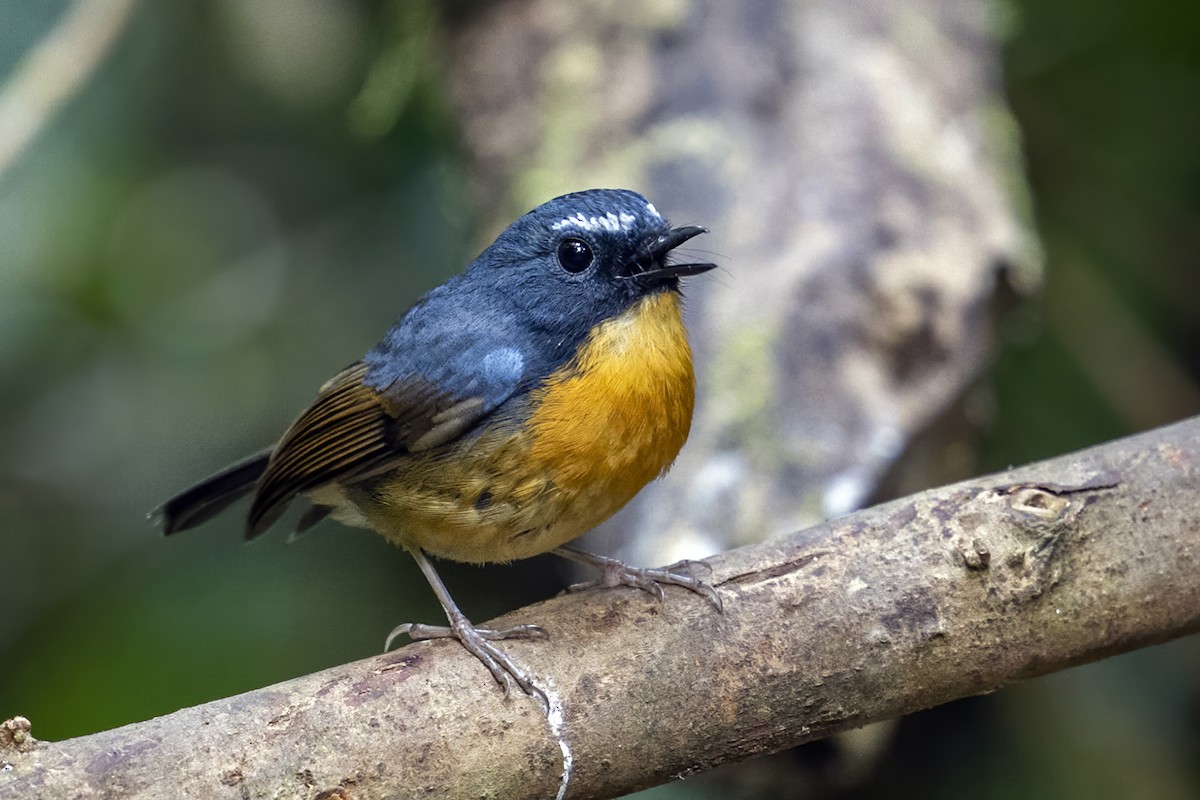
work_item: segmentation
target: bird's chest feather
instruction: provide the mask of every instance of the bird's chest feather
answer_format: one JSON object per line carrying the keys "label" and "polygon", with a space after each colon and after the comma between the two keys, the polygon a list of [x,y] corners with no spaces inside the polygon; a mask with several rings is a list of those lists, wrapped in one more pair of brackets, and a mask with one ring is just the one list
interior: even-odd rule
{"label": "bird's chest feather", "polygon": [[624,504],[649,481],[661,474],[671,464],[688,436],[694,403],[694,376],[690,349],[682,322],[679,294],[665,290],[642,298],[626,312],[597,326],[580,348],[573,361],[550,376],[531,397],[533,410],[526,424],[533,437],[529,456],[532,463],[546,468],[560,488],[569,492],[598,493]]}

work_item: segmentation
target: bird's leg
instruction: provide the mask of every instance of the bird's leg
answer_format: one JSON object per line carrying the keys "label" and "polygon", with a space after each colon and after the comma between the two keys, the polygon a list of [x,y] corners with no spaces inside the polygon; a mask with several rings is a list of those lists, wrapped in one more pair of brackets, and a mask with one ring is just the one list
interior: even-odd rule
{"label": "bird's leg", "polygon": [[444,638],[456,638],[465,649],[479,659],[503,688],[507,699],[514,683],[524,692],[539,702],[545,710],[549,706],[544,693],[515,661],[501,649],[492,644],[493,640],[516,638],[547,638],[546,631],[537,625],[520,625],[500,630],[475,627],[457,607],[427,555],[414,548],[411,553],[428,581],[443,608],[450,623],[448,627],[409,623],[398,625],[389,635],[385,644],[385,652],[398,635],[407,634],[413,640]]}
{"label": "bird's leg", "polygon": [[689,574],[695,566],[709,567],[704,561],[685,560],[660,568],[642,568],[629,566],[618,560],[586,552],[572,547],[562,546],[550,551],[558,556],[599,569],[602,575],[599,579],[570,587],[571,592],[599,586],[604,587],[627,586],[641,589],[662,600],[664,596],[662,585],[674,585],[682,587],[705,597],[722,613],[723,609],[722,599],[712,585]]}

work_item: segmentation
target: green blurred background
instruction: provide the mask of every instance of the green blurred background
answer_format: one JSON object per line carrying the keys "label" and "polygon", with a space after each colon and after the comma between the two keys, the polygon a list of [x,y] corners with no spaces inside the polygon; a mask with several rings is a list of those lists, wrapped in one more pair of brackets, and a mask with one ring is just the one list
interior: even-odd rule
{"label": "green blurred background", "polygon": [[[271,441],[329,375],[359,356],[419,293],[462,267],[483,241],[468,199],[450,111],[441,101],[443,54],[429,3],[331,0],[174,1],[140,4],[115,47],[80,93],[0,179],[0,718],[26,714],[39,738],[61,739],[153,716],[379,652],[384,634],[401,620],[436,620],[440,612],[412,561],[370,534],[327,524],[290,547],[281,531],[244,546],[236,514],[213,523],[204,533],[163,540],[144,515],[174,489]],[[1043,294],[1002,320],[1002,348],[990,379],[997,405],[978,471],[1051,455],[1200,412],[1200,4],[1183,0],[1098,4],[1070,0],[1017,0],[1003,5],[1009,98],[1022,127],[1048,272]],[[1200,643],[1193,637],[907,718],[868,770],[830,744],[765,761],[761,770],[802,771],[811,793],[842,796],[1029,797],[1200,797]],[[507,567],[446,566],[445,578],[477,620],[554,593],[564,578],[552,561],[537,559]],[[55,25],[67,2],[0,2],[0,87]],[[652,790],[657,797],[759,797],[746,780],[736,789],[718,779]]]}

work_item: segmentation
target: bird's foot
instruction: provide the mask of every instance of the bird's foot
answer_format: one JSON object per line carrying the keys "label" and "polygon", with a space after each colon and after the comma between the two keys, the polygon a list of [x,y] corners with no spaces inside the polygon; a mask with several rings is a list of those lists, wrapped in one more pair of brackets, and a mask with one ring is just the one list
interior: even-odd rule
{"label": "bird's foot", "polygon": [[719,612],[723,612],[723,600],[711,584],[698,578],[693,573],[701,567],[711,574],[711,568],[706,562],[687,559],[659,568],[633,567],[615,559],[561,546],[553,551],[560,556],[597,568],[601,574],[597,580],[574,585],[568,588],[572,592],[585,590],[589,588],[627,586],[640,589],[653,595],[661,602],[664,598],[663,585],[679,586],[707,598]]}
{"label": "bird's foot", "polygon": [[506,653],[491,642],[506,639],[547,639],[549,634],[538,625],[526,624],[503,629],[477,628],[462,615],[451,619],[451,626],[439,626],[416,623],[404,623],[392,630],[385,643],[385,653],[396,637],[406,634],[414,641],[443,638],[457,639],[465,649],[481,661],[504,690],[505,699],[509,698],[514,684],[522,691],[537,701],[545,712],[550,706],[545,694],[519,665]]}

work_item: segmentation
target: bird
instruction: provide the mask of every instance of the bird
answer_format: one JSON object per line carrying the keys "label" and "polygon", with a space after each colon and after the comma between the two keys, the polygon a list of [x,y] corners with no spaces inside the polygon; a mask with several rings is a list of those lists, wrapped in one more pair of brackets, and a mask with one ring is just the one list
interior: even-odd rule
{"label": "bird", "polygon": [[603,578],[588,585],[633,586],[663,596],[662,584],[695,591],[722,609],[714,587],[693,576],[686,562],[659,569],[638,568],[566,545],[607,519],[671,466],[689,434],[695,398],[694,362],[682,316],[681,279],[713,270],[714,262],[676,262],[671,253],[708,230],[696,225],[673,227],[643,195],[627,189],[590,189],[553,198],[516,219],[465,270],[418,298],[372,349],[321,386],[313,403],[287,428],[277,443],[176,494],[151,513],[168,535],[199,526],[245,495],[251,495],[244,536],[253,540],[273,525],[294,500],[308,500],[293,536],[330,517],[344,524],[372,530],[412,555],[444,609],[449,626],[404,623],[390,633],[384,649],[401,633],[416,639],[452,637],[483,663],[508,697],[513,684],[545,704],[545,694],[496,640],[546,637],[534,623],[498,630],[474,626],[454,602],[430,558],[472,563],[507,562],[549,552],[599,568]]}

